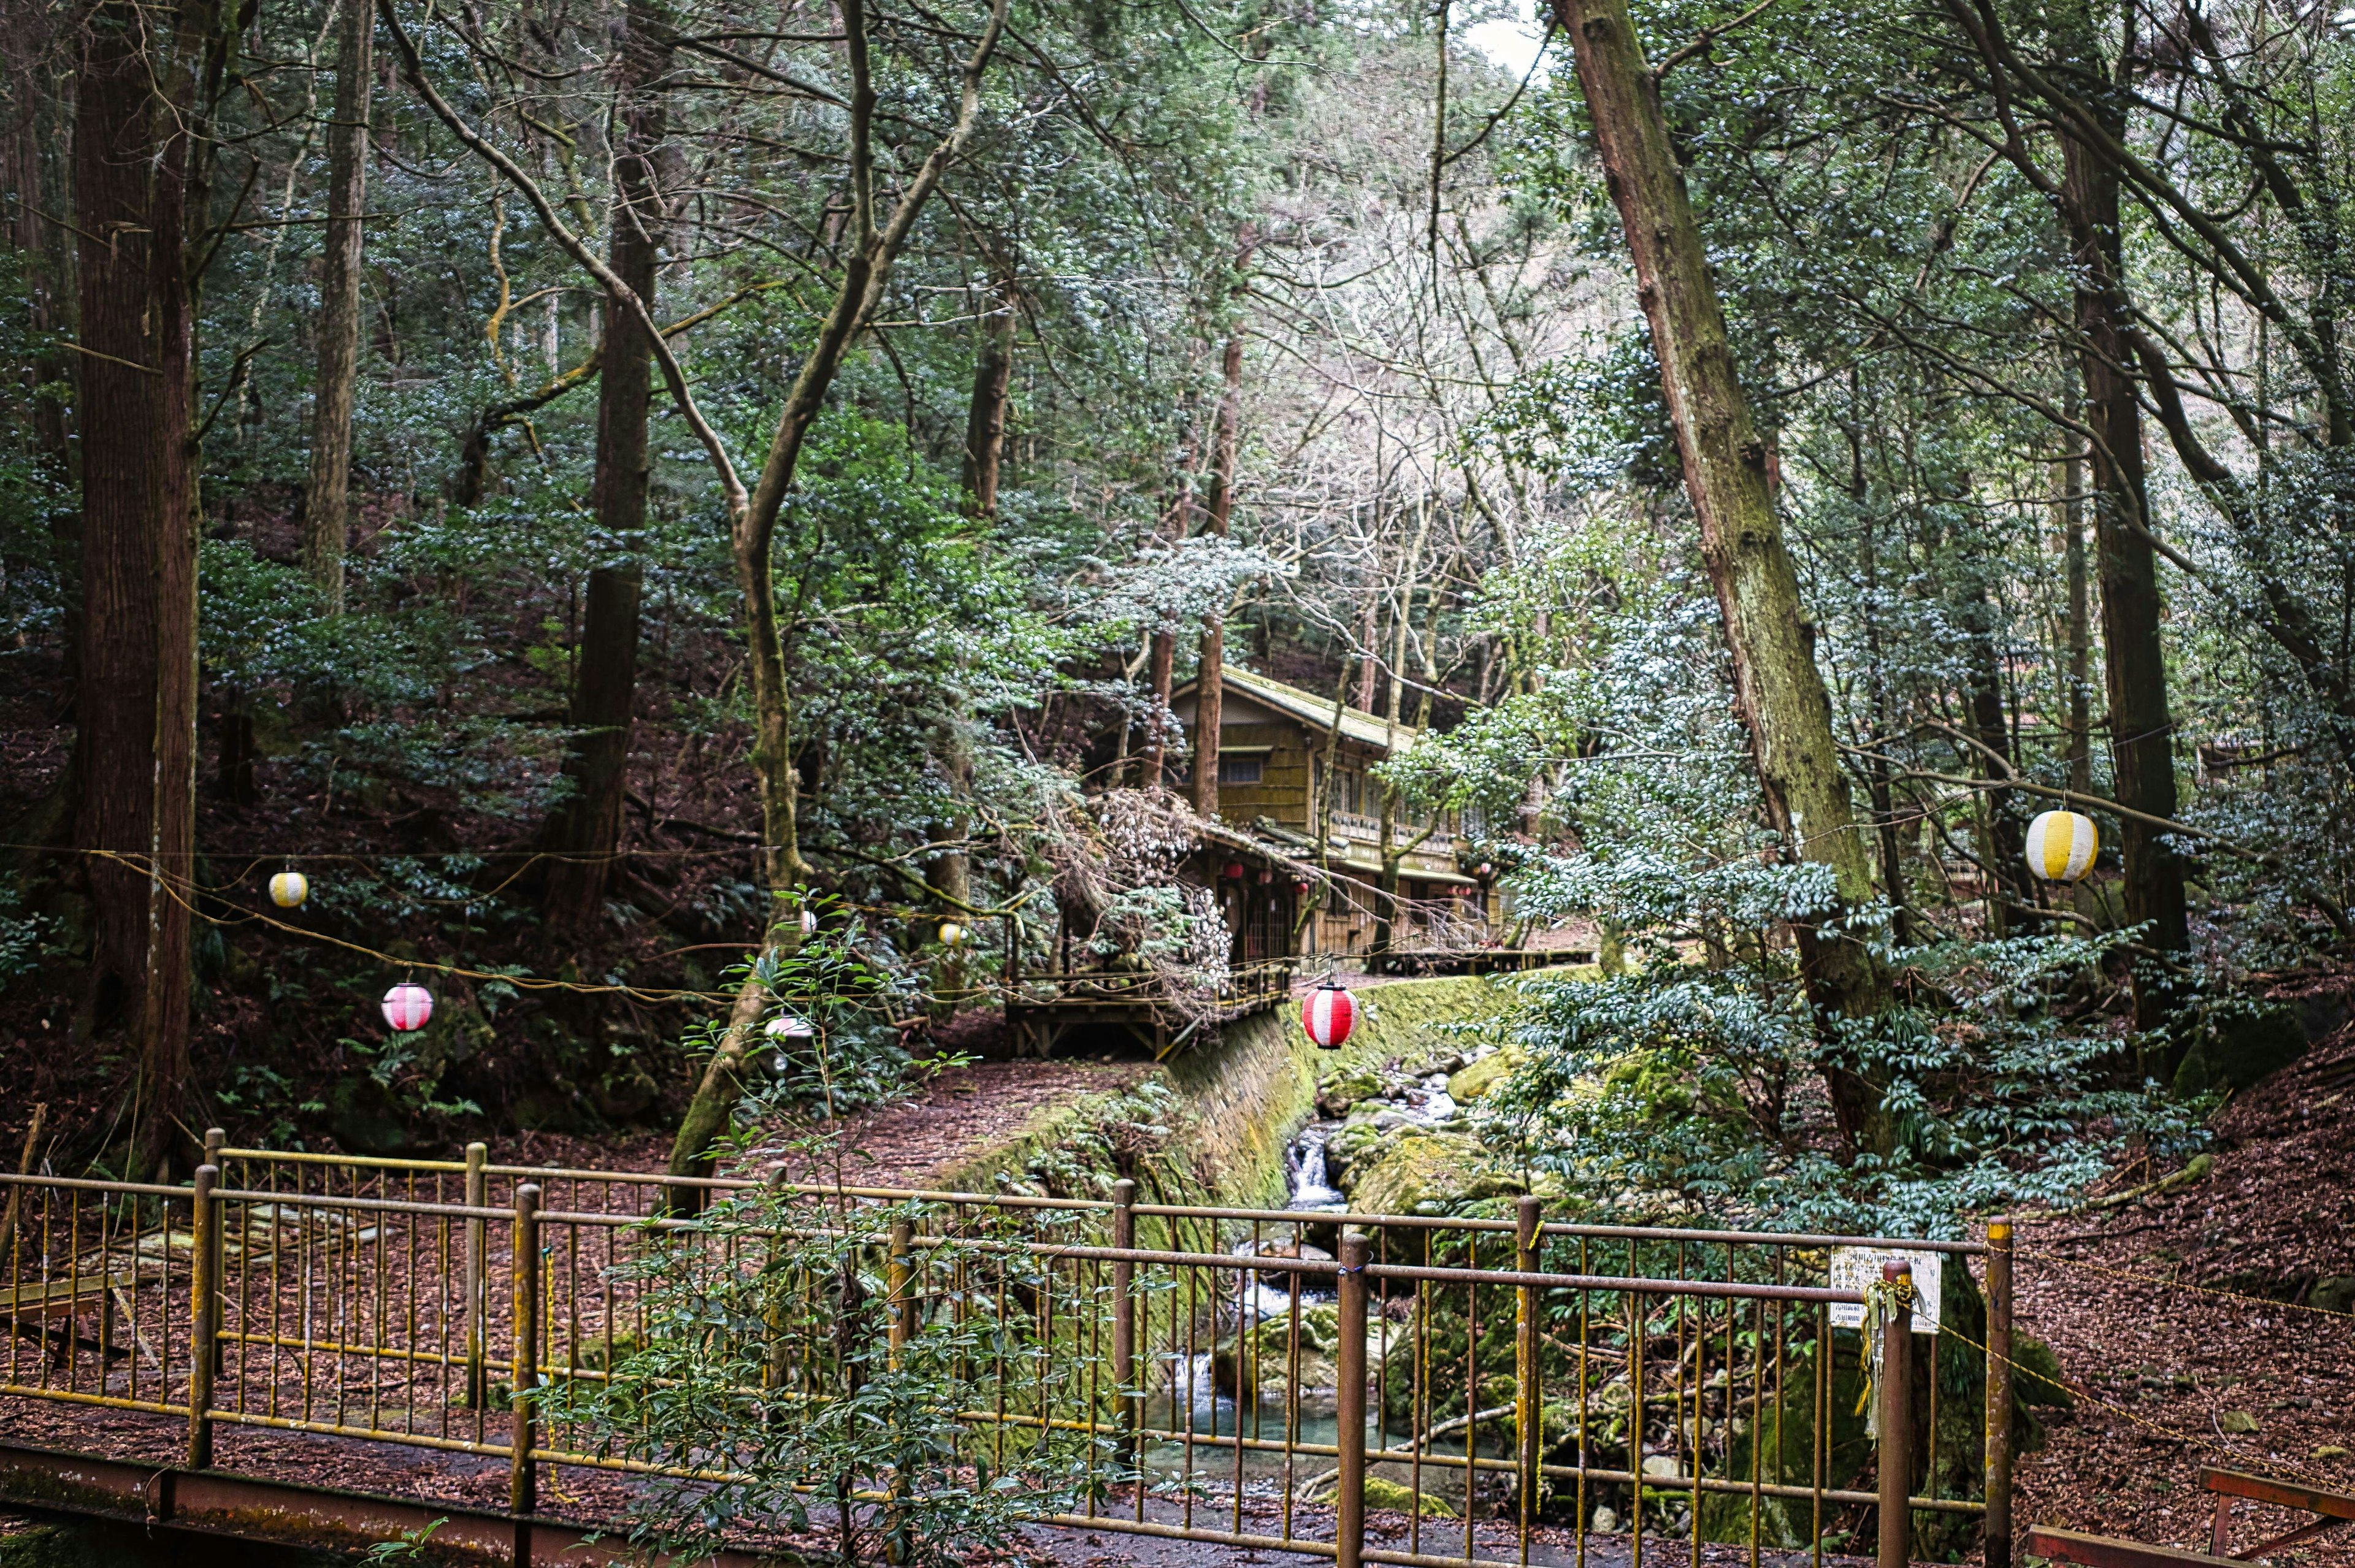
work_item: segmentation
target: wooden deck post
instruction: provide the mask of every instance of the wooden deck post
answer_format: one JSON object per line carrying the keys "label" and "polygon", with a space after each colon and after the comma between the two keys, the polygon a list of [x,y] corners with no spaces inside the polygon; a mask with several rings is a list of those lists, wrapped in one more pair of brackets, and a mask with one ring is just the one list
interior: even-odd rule
{"label": "wooden deck post", "polygon": [[[1113,1263],[1113,1363],[1116,1405],[1116,1462],[1123,1472],[1134,1472],[1136,1468],[1142,1398],[1135,1386],[1136,1308],[1135,1296],[1135,1263],[1123,1256]],[[1112,1246],[1125,1252],[1135,1247],[1135,1206],[1137,1183],[1124,1178],[1114,1185]],[[1130,1477],[1141,1489],[1144,1482],[1141,1476]]]}
{"label": "wooden deck post", "polygon": [[[1525,1284],[1516,1289],[1516,1377],[1515,1402],[1518,1512],[1523,1540],[1533,1524],[1540,1479],[1540,1319],[1538,1294],[1535,1287]],[[1526,1194],[1517,1200],[1515,1270],[1525,1275],[1540,1272],[1541,1200]]]}
{"label": "wooden deck post", "polygon": [[1337,1469],[1336,1568],[1361,1568],[1364,1536],[1367,1374],[1366,1362],[1368,1293],[1364,1272],[1369,1254],[1369,1240],[1361,1232],[1352,1231],[1341,1237],[1339,1248],[1337,1429]]}
{"label": "wooden deck post", "polygon": [[538,1212],[541,1189],[527,1182],[516,1188],[512,1249],[513,1322],[510,1452],[510,1512],[516,1517],[517,1562],[530,1562],[528,1518],[537,1507],[536,1467],[531,1455],[538,1445],[535,1404],[541,1297]]}

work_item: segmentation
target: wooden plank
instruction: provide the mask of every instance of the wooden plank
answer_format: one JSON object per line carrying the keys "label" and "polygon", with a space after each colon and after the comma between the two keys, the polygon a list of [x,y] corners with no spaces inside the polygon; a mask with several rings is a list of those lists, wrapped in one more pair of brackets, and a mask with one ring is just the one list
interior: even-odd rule
{"label": "wooden plank", "polygon": [[2203,1467],[2199,1473],[2199,1485],[2205,1490],[2311,1512],[2334,1520],[2355,1520],[2355,1497],[2260,1476]]}
{"label": "wooden plank", "polygon": [[2090,1568],[2186,1568],[2196,1563],[2221,1568],[2232,1563],[2231,1559],[2175,1548],[2039,1526],[2029,1531],[2028,1550],[2031,1554]]}

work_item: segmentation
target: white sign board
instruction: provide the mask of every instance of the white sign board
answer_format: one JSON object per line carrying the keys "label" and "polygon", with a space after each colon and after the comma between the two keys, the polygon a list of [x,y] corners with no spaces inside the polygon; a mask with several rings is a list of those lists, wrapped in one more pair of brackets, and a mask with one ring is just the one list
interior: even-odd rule
{"label": "white sign board", "polygon": [[[1835,1247],[1831,1252],[1828,1285],[1834,1290],[1862,1292],[1883,1280],[1883,1265],[1892,1260],[1910,1263],[1914,1293],[1912,1328],[1916,1335],[1938,1333],[1944,1253],[1891,1248]],[[1861,1328],[1865,1310],[1862,1303],[1833,1303],[1829,1309],[1829,1320],[1835,1327]]]}

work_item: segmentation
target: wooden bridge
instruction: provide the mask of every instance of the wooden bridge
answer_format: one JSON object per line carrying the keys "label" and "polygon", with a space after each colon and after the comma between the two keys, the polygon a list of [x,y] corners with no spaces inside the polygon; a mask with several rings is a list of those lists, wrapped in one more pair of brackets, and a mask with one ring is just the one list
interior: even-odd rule
{"label": "wooden bridge", "polygon": [[1233,973],[1213,1006],[1176,1006],[1157,976],[1144,970],[1103,969],[1020,974],[1007,994],[1006,1019],[1017,1056],[1050,1057],[1072,1038],[1110,1034],[1139,1043],[1156,1061],[1164,1060],[1202,1033],[1285,1003],[1296,971],[1288,959],[1252,964]]}

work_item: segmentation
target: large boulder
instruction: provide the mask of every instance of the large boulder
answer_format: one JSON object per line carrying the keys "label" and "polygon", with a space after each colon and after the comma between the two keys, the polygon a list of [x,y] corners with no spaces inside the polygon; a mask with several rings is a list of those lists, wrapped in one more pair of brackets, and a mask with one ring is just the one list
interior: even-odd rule
{"label": "large boulder", "polygon": [[1460,1104],[1470,1104],[1479,1100],[1520,1065],[1525,1054],[1518,1047],[1508,1046],[1492,1051],[1463,1067],[1448,1077],[1447,1091],[1451,1098]]}
{"label": "large boulder", "polygon": [[1457,1132],[1402,1129],[1391,1134],[1374,1151],[1351,1165],[1348,1192],[1352,1208],[1365,1213],[1444,1213],[1458,1205],[1481,1199],[1519,1195],[1529,1189],[1518,1171],[1502,1163],[1472,1136]]}
{"label": "large boulder", "polygon": [[1329,1117],[1342,1116],[1359,1102],[1383,1094],[1386,1087],[1382,1075],[1371,1066],[1358,1066],[1338,1071],[1321,1079],[1317,1086],[1316,1109],[1320,1115]]}
{"label": "large boulder", "polygon": [[2179,1097],[2222,1089],[2244,1089],[2304,1056],[2309,1042],[2296,1009],[2273,1005],[2258,1010],[2239,1006],[2219,1009],[2200,1025],[2191,1044],[2179,1064],[2172,1087]]}

